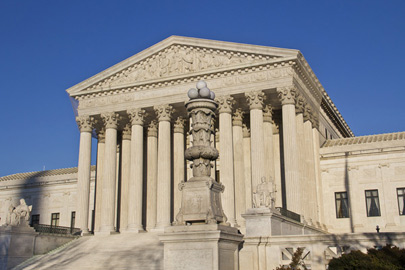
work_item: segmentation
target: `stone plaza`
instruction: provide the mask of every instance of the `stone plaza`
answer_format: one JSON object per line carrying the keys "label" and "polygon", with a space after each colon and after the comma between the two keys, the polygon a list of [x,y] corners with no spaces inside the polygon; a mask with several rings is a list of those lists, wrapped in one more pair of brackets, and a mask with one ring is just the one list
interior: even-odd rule
{"label": "stone plaza", "polygon": [[[227,240],[240,248],[223,260],[230,262],[211,269],[274,269],[280,265],[288,265],[295,250],[300,247],[304,249],[304,261],[310,269],[325,269],[329,260],[353,249],[364,249],[391,244],[405,248],[405,132],[355,137],[300,51],[176,36],[172,36],[66,90],[73,101],[80,136],[78,167],[38,172],[22,173],[0,177],[0,221],[6,221],[10,205],[16,206],[22,197],[32,208],[30,223],[79,228],[82,232],[81,244],[100,241],[122,244],[126,238],[135,241],[138,234],[147,243],[149,234],[155,241],[153,246],[158,250],[157,235],[165,243],[165,261],[174,252],[166,249],[174,241],[184,242],[183,253],[191,254],[199,246],[188,242],[189,236],[180,238],[179,233],[194,233],[206,223],[210,231],[221,231]],[[190,113],[190,102],[187,93],[190,88],[204,89],[205,85],[215,93],[204,106],[213,112],[208,124],[199,128],[204,131],[202,136],[195,129],[201,121],[201,115]],[[196,190],[204,187],[190,180],[205,176],[212,178],[210,195]],[[204,144],[204,158],[197,159],[189,148]],[[91,165],[92,147],[97,147],[97,164]],[[207,200],[213,206],[207,215],[201,210]],[[165,262],[166,269],[184,269],[179,266]],[[204,166],[204,173],[197,170],[195,166]],[[92,138],[97,138],[97,145],[92,145]]]}

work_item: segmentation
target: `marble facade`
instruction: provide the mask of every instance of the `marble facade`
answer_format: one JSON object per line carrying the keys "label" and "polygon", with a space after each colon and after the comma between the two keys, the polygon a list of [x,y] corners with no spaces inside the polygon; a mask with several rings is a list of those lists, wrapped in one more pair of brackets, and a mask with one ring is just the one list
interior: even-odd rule
{"label": "marble facade", "polygon": [[[338,234],[374,232],[377,225],[385,232],[405,232],[405,214],[400,214],[399,190],[405,189],[405,133],[397,133],[355,137],[300,51],[294,50],[173,36],[68,89],[68,95],[78,103],[77,121],[80,132],[80,145],[78,167],[62,174],[50,171],[42,176],[21,174],[0,177],[0,220],[5,220],[8,203],[24,197],[41,216],[41,223],[49,224],[51,213],[60,212],[60,225],[70,226],[71,212],[75,210],[75,225],[85,233],[101,235],[147,231],[161,232],[173,223],[181,205],[181,194],[177,186],[192,175],[184,156],[184,150],[192,144],[193,139],[190,133],[190,121],[183,103],[187,101],[186,91],[201,80],[206,81],[215,94],[219,106],[213,130],[214,146],[219,150],[219,158],[213,165],[212,176],[226,187],[222,195],[222,206],[229,223],[245,233],[246,223],[242,215],[254,206],[254,195],[263,178],[274,186],[274,207],[282,208],[300,215],[302,223],[321,231]],[[366,190],[377,190],[380,216],[368,216]],[[349,215],[337,216],[336,196],[343,193],[348,197]],[[97,147],[97,164],[92,168],[90,161],[91,147]],[[246,237],[247,250],[251,250],[255,239]],[[91,145],[93,135],[97,137],[97,145]],[[281,252],[285,246],[277,244]]]}

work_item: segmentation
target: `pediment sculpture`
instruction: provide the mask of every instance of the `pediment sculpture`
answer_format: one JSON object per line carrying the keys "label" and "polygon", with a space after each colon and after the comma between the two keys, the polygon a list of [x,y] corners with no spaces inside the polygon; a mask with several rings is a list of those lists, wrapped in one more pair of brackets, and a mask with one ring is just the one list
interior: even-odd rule
{"label": "pediment sculpture", "polygon": [[29,221],[32,209],[32,205],[28,206],[25,201],[24,199],[20,199],[20,203],[19,205],[15,207],[11,204],[9,207],[5,225],[8,226],[28,226],[28,221]]}

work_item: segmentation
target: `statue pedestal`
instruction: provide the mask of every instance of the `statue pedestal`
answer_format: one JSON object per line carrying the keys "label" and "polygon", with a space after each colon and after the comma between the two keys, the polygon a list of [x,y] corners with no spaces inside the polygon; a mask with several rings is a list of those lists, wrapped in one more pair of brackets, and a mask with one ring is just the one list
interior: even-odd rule
{"label": "statue pedestal", "polygon": [[35,238],[38,234],[32,227],[21,225],[17,226],[0,226],[0,246],[2,247],[0,251],[0,269],[10,269],[16,266],[26,260],[30,258],[34,255],[34,248]]}
{"label": "statue pedestal", "polygon": [[215,224],[196,224],[189,226],[173,226],[165,228],[165,233],[159,236],[160,240],[164,243],[164,270],[235,270],[239,269],[238,265],[239,257],[239,246],[243,239],[243,235],[238,233],[237,229],[232,227]]}

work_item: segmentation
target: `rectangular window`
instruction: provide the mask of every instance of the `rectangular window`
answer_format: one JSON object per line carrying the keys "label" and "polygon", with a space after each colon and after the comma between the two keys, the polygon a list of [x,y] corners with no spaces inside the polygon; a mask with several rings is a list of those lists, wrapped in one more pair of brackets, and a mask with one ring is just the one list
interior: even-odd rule
{"label": "rectangular window", "polygon": [[52,213],[51,216],[51,226],[59,226],[60,213]]}
{"label": "rectangular window", "polygon": [[378,190],[366,190],[365,193],[366,198],[367,216],[370,217],[377,216],[381,216],[380,209],[378,193]]}
{"label": "rectangular window", "polygon": [[397,188],[397,195],[398,201],[399,215],[405,215],[405,188]]}
{"label": "rectangular window", "polygon": [[75,211],[72,211],[71,214],[71,222],[70,227],[73,228],[75,227]]}
{"label": "rectangular window", "polygon": [[347,192],[336,192],[335,195],[336,214],[336,217],[339,218],[349,218],[349,212],[348,201]]}
{"label": "rectangular window", "polygon": [[40,216],[39,214],[35,214],[37,215],[32,215],[31,218],[31,226],[33,226],[37,224],[39,224]]}

